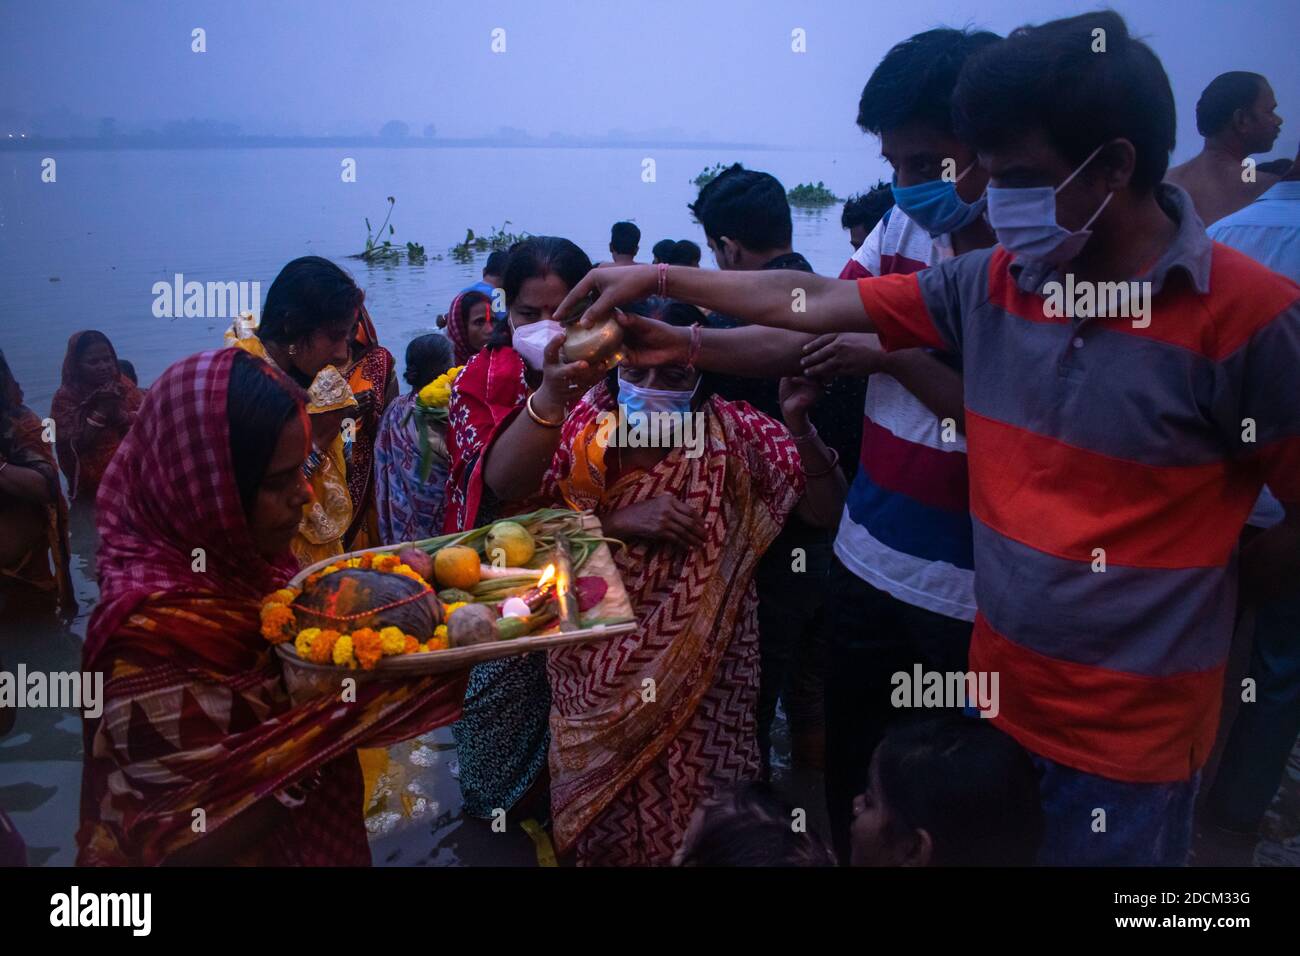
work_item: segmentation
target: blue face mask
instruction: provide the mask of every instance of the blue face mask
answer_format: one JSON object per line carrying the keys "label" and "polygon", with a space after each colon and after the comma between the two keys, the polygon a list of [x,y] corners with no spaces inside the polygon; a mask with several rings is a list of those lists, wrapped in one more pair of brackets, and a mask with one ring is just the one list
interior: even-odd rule
{"label": "blue face mask", "polygon": [[699,380],[690,391],[664,390],[641,387],[624,379],[620,373],[618,380],[618,400],[628,414],[639,412],[643,413],[666,412],[685,414],[691,411],[694,396],[699,385]]}
{"label": "blue face mask", "polygon": [[1056,197],[1092,160],[1106,144],[1102,143],[1059,187],[989,188],[989,221],[1000,245],[1020,262],[1039,262],[1058,267],[1069,262],[1079,255],[1092,234],[1090,227],[1101,214],[1113,196],[1111,192],[1080,230],[1072,232],[1059,225],[1057,218]]}
{"label": "blue face mask", "polygon": [[973,203],[967,203],[957,193],[956,182],[960,182],[976,164],[972,163],[952,183],[942,178],[907,187],[899,187],[895,181],[891,188],[897,205],[904,214],[934,237],[953,232],[970,224],[984,212],[986,200],[983,195]]}

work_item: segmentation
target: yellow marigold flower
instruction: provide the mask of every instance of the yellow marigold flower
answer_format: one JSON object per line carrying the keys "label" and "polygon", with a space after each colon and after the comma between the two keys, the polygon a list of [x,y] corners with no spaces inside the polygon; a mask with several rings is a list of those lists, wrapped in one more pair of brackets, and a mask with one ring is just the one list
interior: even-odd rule
{"label": "yellow marigold flower", "polygon": [[432,406],[434,392],[437,381],[435,380],[422,388],[418,394],[417,400],[421,404],[428,406]]}
{"label": "yellow marigold flower", "polygon": [[354,668],[356,664],[353,652],[353,642],[351,636],[346,634],[340,636],[333,646],[332,651],[332,660],[335,665]]}
{"label": "yellow marigold flower", "polygon": [[282,643],[289,640],[293,637],[292,630],[294,623],[294,615],[292,610],[285,605],[277,604],[271,604],[263,607],[261,613],[261,631],[263,636],[272,643]]}
{"label": "yellow marigold flower", "polygon": [[317,573],[321,576],[329,575],[338,571],[341,570],[341,565],[335,563],[327,566]]}
{"label": "yellow marigold flower", "polygon": [[454,612],[465,606],[468,602],[461,601],[452,603],[445,606],[445,617],[449,618]]}
{"label": "yellow marigold flower", "polygon": [[299,632],[295,641],[295,649],[300,657],[307,661],[311,658],[311,649],[313,640],[320,634],[320,629],[313,627],[303,629]]}
{"label": "yellow marigold flower", "polygon": [[420,583],[427,589],[428,585],[422,576],[408,565],[402,563],[393,569],[391,573],[399,574],[407,577]]}
{"label": "yellow marigold flower", "polygon": [[353,653],[363,669],[373,669],[383,655],[382,640],[378,632],[370,628],[360,628],[352,632]]}
{"label": "yellow marigold flower", "polygon": [[433,648],[435,642],[440,642],[443,647],[448,646],[449,640],[448,629],[446,625],[438,625],[435,629],[434,637],[430,639],[428,643],[430,648]]}
{"label": "yellow marigold flower", "polygon": [[296,590],[288,588],[282,588],[275,591],[264,600],[264,604],[272,604],[289,605],[299,596]]}
{"label": "yellow marigold flower", "polygon": [[327,664],[331,662],[334,648],[341,635],[338,631],[327,629],[321,631],[312,641],[308,659],[314,663]]}
{"label": "yellow marigold flower", "polygon": [[396,627],[391,626],[382,628],[379,632],[383,656],[391,656],[403,653],[406,637],[400,629]]}

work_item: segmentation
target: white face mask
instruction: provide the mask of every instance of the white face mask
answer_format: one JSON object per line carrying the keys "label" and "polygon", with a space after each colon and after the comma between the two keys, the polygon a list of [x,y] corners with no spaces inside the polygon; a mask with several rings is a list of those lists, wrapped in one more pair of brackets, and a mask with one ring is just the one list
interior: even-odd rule
{"label": "white face mask", "polygon": [[521,356],[529,367],[536,371],[542,370],[544,363],[544,351],[549,342],[563,331],[561,324],[551,318],[534,322],[518,327],[511,323],[512,331],[512,346]]}
{"label": "white face mask", "polygon": [[1113,190],[1079,231],[1071,232],[1060,226],[1057,218],[1056,197],[1092,160],[1106,144],[1101,144],[1059,187],[998,188],[989,185],[987,210],[988,220],[1000,245],[1021,262],[1042,262],[1058,266],[1070,261],[1080,253],[1091,235],[1090,227],[1113,197]]}

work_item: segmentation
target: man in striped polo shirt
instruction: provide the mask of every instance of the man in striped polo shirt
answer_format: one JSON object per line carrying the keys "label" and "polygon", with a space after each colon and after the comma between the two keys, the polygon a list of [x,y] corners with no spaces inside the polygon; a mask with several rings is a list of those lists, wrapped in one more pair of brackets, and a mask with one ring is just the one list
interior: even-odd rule
{"label": "man in striped polo shirt", "polygon": [[[1293,389],[1300,366],[1300,286],[1208,238],[1185,192],[1161,182],[1174,141],[1174,99],[1160,61],[1113,12],[1098,12],[1018,30],[967,61],[954,94],[956,127],[990,173],[989,218],[1001,245],[916,272],[848,283],[780,271],[744,276],[669,269],[666,293],[706,307],[726,307],[751,323],[809,332],[878,331],[886,348],[941,347],[962,355],[978,607],[970,654],[972,669],[1001,675],[997,725],[1031,751],[1041,769],[1046,833],[1043,863],[1176,864],[1186,861],[1198,778],[1215,738],[1239,573],[1259,588],[1295,589],[1300,576],[1300,406]],[[583,280],[569,298],[600,289],[593,322],[616,303],[638,299],[657,281],[653,271],[627,269]],[[635,324],[629,351],[638,364],[675,360],[689,348],[689,337]],[[1237,554],[1237,536],[1265,482],[1286,509],[1286,518]],[[803,313],[790,309],[794,290],[802,290]]]}

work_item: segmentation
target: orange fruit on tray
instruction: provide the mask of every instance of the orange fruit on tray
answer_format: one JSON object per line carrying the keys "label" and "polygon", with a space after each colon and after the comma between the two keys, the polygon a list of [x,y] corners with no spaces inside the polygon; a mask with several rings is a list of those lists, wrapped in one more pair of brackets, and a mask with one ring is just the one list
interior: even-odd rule
{"label": "orange fruit on tray", "polygon": [[440,586],[469,590],[480,582],[480,560],[476,549],[463,546],[448,546],[437,551],[434,556],[434,574]]}

